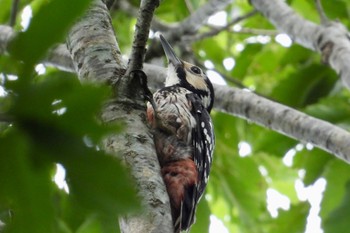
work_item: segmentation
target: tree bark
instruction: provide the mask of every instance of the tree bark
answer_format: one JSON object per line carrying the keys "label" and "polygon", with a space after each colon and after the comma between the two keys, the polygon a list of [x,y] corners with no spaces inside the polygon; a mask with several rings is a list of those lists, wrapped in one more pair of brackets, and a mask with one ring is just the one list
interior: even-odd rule
{"label": "tree bark", "polygon": [[238,116],[268,128],[272,129],[280,133],[306,143],[310,143],[328,152],[349,163],[350,163],[350,149],[349,132],[327,122],[307,115],[294,109],[258,96],[253,93],[248,92],[244,90],[226,88],[222,86],[215,89],[221,94],[216,98],[219,100],[215,107],[224,112]]}
{"label": "tree bark", "polygon": [[[75,69],[81,81],[90,81],[96,83],[102,83],[109,84],[117,90],[116,98],[108,102],[103,109],[101,115],[102,122],[111,124],[123,122],[125,126],[125,130],[123,133],[109,136],[104,140],[103,144],[106,151],[115,156],[121,156],[126,163],[131,169],[132,175],[136,181],[144,209],[142,215],[122,217],[120,221],[120,225],[122,232],[130,232],[134,233],[141,232],[172,232],[172,224],[169,200],[160,172],[160,168],[156,155],[152,138],[147,127],[145,119],[145,112],[146,112],[142,86],[139,77],[132,73],[128,76],[124,76],[126,70],[126,66],[122,58],[113,30],[109,13],[104,3],[100,0],[95,0],[86,14],[71,30],[67,39],[67,46],[69,49]],[[127,90],[131,85],[134,90]]]}

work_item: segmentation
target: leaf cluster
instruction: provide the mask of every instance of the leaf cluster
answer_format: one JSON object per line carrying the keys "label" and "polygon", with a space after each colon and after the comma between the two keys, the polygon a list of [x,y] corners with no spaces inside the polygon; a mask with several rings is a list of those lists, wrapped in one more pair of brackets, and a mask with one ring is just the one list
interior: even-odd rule
{"label": "leaf cluster", "polygon": [[[9,54],[5,54],[0,57],[2,86],[4,93],[0,98],[0,114],[1,118],[0,141],[0,219],[4,226],[1,232],[118,232],[117,215],[139,209],[139,204],[133,183],[127,170],[116,156],[106,154],[100,147],[100,143],[107,135],[119,133],[122,125],[103,124],[98,118],[104,103],[111,95],[109,88],[86,83],[81,84],[75,75],[47,67],[45,74],[39,75],[34,69],[52,45],[62,41],[67,30],[89,5],[90,1],[66,1],[56,0],[47,2],[35,1],[30,2],[38,8],[27,30],[19,33],[9,46]],[[64,167],[65,177],[59,185],[67,187],[61,190],[55,182],[58,167]]]}

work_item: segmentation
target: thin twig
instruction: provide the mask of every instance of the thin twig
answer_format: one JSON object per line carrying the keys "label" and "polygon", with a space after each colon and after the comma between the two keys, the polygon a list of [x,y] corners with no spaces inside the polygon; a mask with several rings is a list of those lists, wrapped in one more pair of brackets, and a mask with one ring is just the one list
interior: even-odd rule
{"label": "thin twig", "polygon": [[108,9],[111,9],[115,3],[115,0],[104,0],[105,3]]}
{"label": "thin twig", "polygon": [[325,25],[326,24],[330,21],[326,15],[324,10],[322,6],[321,0],[315,0],[316,9],[317,9],[321,22],[321,24]]}
{"label": "thin twig", "polygon": [[194,9],[193,10],[193,5],[190,0],[185,0],[185,3],[187,8],[191,14],[193,13]]}
{"label": "thin twig", "polygon": [[226,81],[231,83],[237,87],[243,89],[249,89],[250,91],[250,88],[246,86],[239,80],[235,78],[231,77],[230,77],[222,72],[218,71],[220,70],[214,69],[210,69],[216,72]]}
{"label": "thin twig", "polygon": [[[231,77],[230,77],[222,72],[214,68],[213,69],[209,69],[207,70],[211,70],[219,74],[225,81],[230,82],[236,86],[237,87],[243,89],[250,89],[242,83],[242,82],[235,78]],[[200,67],[205,67],[205,66],[202,62],[195,58],[194,59],[194,64],[198,65]]]}
{"label": "thin twig", "polygon": [[212,27],[212,30],[197,35],[186,37],[185,36],[187,42],[188,40],[192,41],[199,41],[204,39],[207,38],[215,36],[224,31],[226,31],[230,30],[231,27],[241,21],[251,17],[257,14],[257,11],[255,10],[252,11],[246,14],[235,18],[225,26],[223,27]]}
{"label": "thin twig", "polygon": [[[172,25],[166,30],[162,30],[163,36],[174,46],[186,36],[195,35],[202,26],[206,23],[208,18],[219,11],[224,10],[229,4],[233,2],[233,0],[210,0],[203,4],[184,20],[177,24]],[[160,43],[154,43],[149,47],[149,51],[146,55],[146,62],[156,57],[160,57],[163,53],[163,49],[161,47]]]}
{"label": "thin twig", "polygon": [[151,23],[153,17],[154,11],[159,5],[159,0],[142,0],[138,15],[134,37],[130,59],[128,67],[126,74],[128,74],[134,70],[142,70],[143,66],[144,57],[146,52],[146,44],[149,36],[149,32]]}
{"label": "thin twig", "polygon": [[[208,18],[219,11],[224,9],[233,1],[231,0],[210,0],[195,11],[188,17],[181,22],[178,26],[176,30],[169,31],[168,33],[165,33],[166,38],[173,38],[173,40],[179,40],[182,35],[188,35],[195,34],[202,25],[206,23]],[[174,41],[169,41],[172,42]]]}
{"label": "thin twig", "polygon": [[9,26],[13,27],[15,24],[17,16],[19,1],[21,0],[13,0],[12,3],[11,12]]}
{"label": "thin twig", "polygon": [[272,101],[276,101],[270,97],[263,94],[257,92],[253,90],[247,86],[242,83],[239,79],[232,77],[231,77],[227,75],[222,72],[221,72],[216,69],[211,69],[216,72],[226,81],[231,83],[235,86],[241,89],[245,90],[249,90],[250,92],[262,97],[268,99]]}
{"label": "thin twig", "polygon": [[271,36],[275,36],[281,33],[276,30],[261,29],[249,28],[242,28],[238,30],[228,30],[231,32],[237,34],[247,34],[260,35]]}
{"label": "thin twig", "polygon": [[190,0],[185,0],[185,3],[188,10],[192,15],[193,12],[193,8],[192,4]]}

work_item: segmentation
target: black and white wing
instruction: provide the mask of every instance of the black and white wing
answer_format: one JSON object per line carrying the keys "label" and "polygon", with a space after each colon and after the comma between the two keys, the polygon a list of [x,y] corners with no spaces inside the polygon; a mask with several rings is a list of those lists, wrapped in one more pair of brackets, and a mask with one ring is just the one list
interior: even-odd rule
{"label": "black and white wing", "polygon": [[208,180],[210,172],[212,161],[215,140],[212,121],[210,115],[206,109],[202,104],[200,99],[197,95],[193,94],[188,94],[187,97],[191,102],[192,106],[192,113],[197,123],[195,128],[193,128],[192,133],[193,159],[198,171],[198,181],[193,191],[193,195],[192,204],[194,205],[192,209],[192,215],[189,221],[192,222],[194,221],[195,211],[195,206],[199,201],[205,190]]}

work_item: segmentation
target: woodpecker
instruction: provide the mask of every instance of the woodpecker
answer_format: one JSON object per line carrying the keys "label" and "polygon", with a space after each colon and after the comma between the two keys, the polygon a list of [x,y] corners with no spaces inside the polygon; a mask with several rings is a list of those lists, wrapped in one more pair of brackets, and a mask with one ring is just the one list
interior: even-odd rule
{"label": "woodpecker", "polygon": [[165,87],[155,92],[147,105],[147,119],[152,129],[155,146],[158,158],[161,168],[161,174],[165,183],[170,200],[174,228],[176,233],[184,230],[188,231],[194,222],[196,207],[205,189],[207,184],[211,166],[215,140],[212,121],[209,114],[213,106],[214,96],[214,92],[212,84],[206,75],[199,67],[179,59],[170,45],[161,34],[160,40],[169,63]]}

